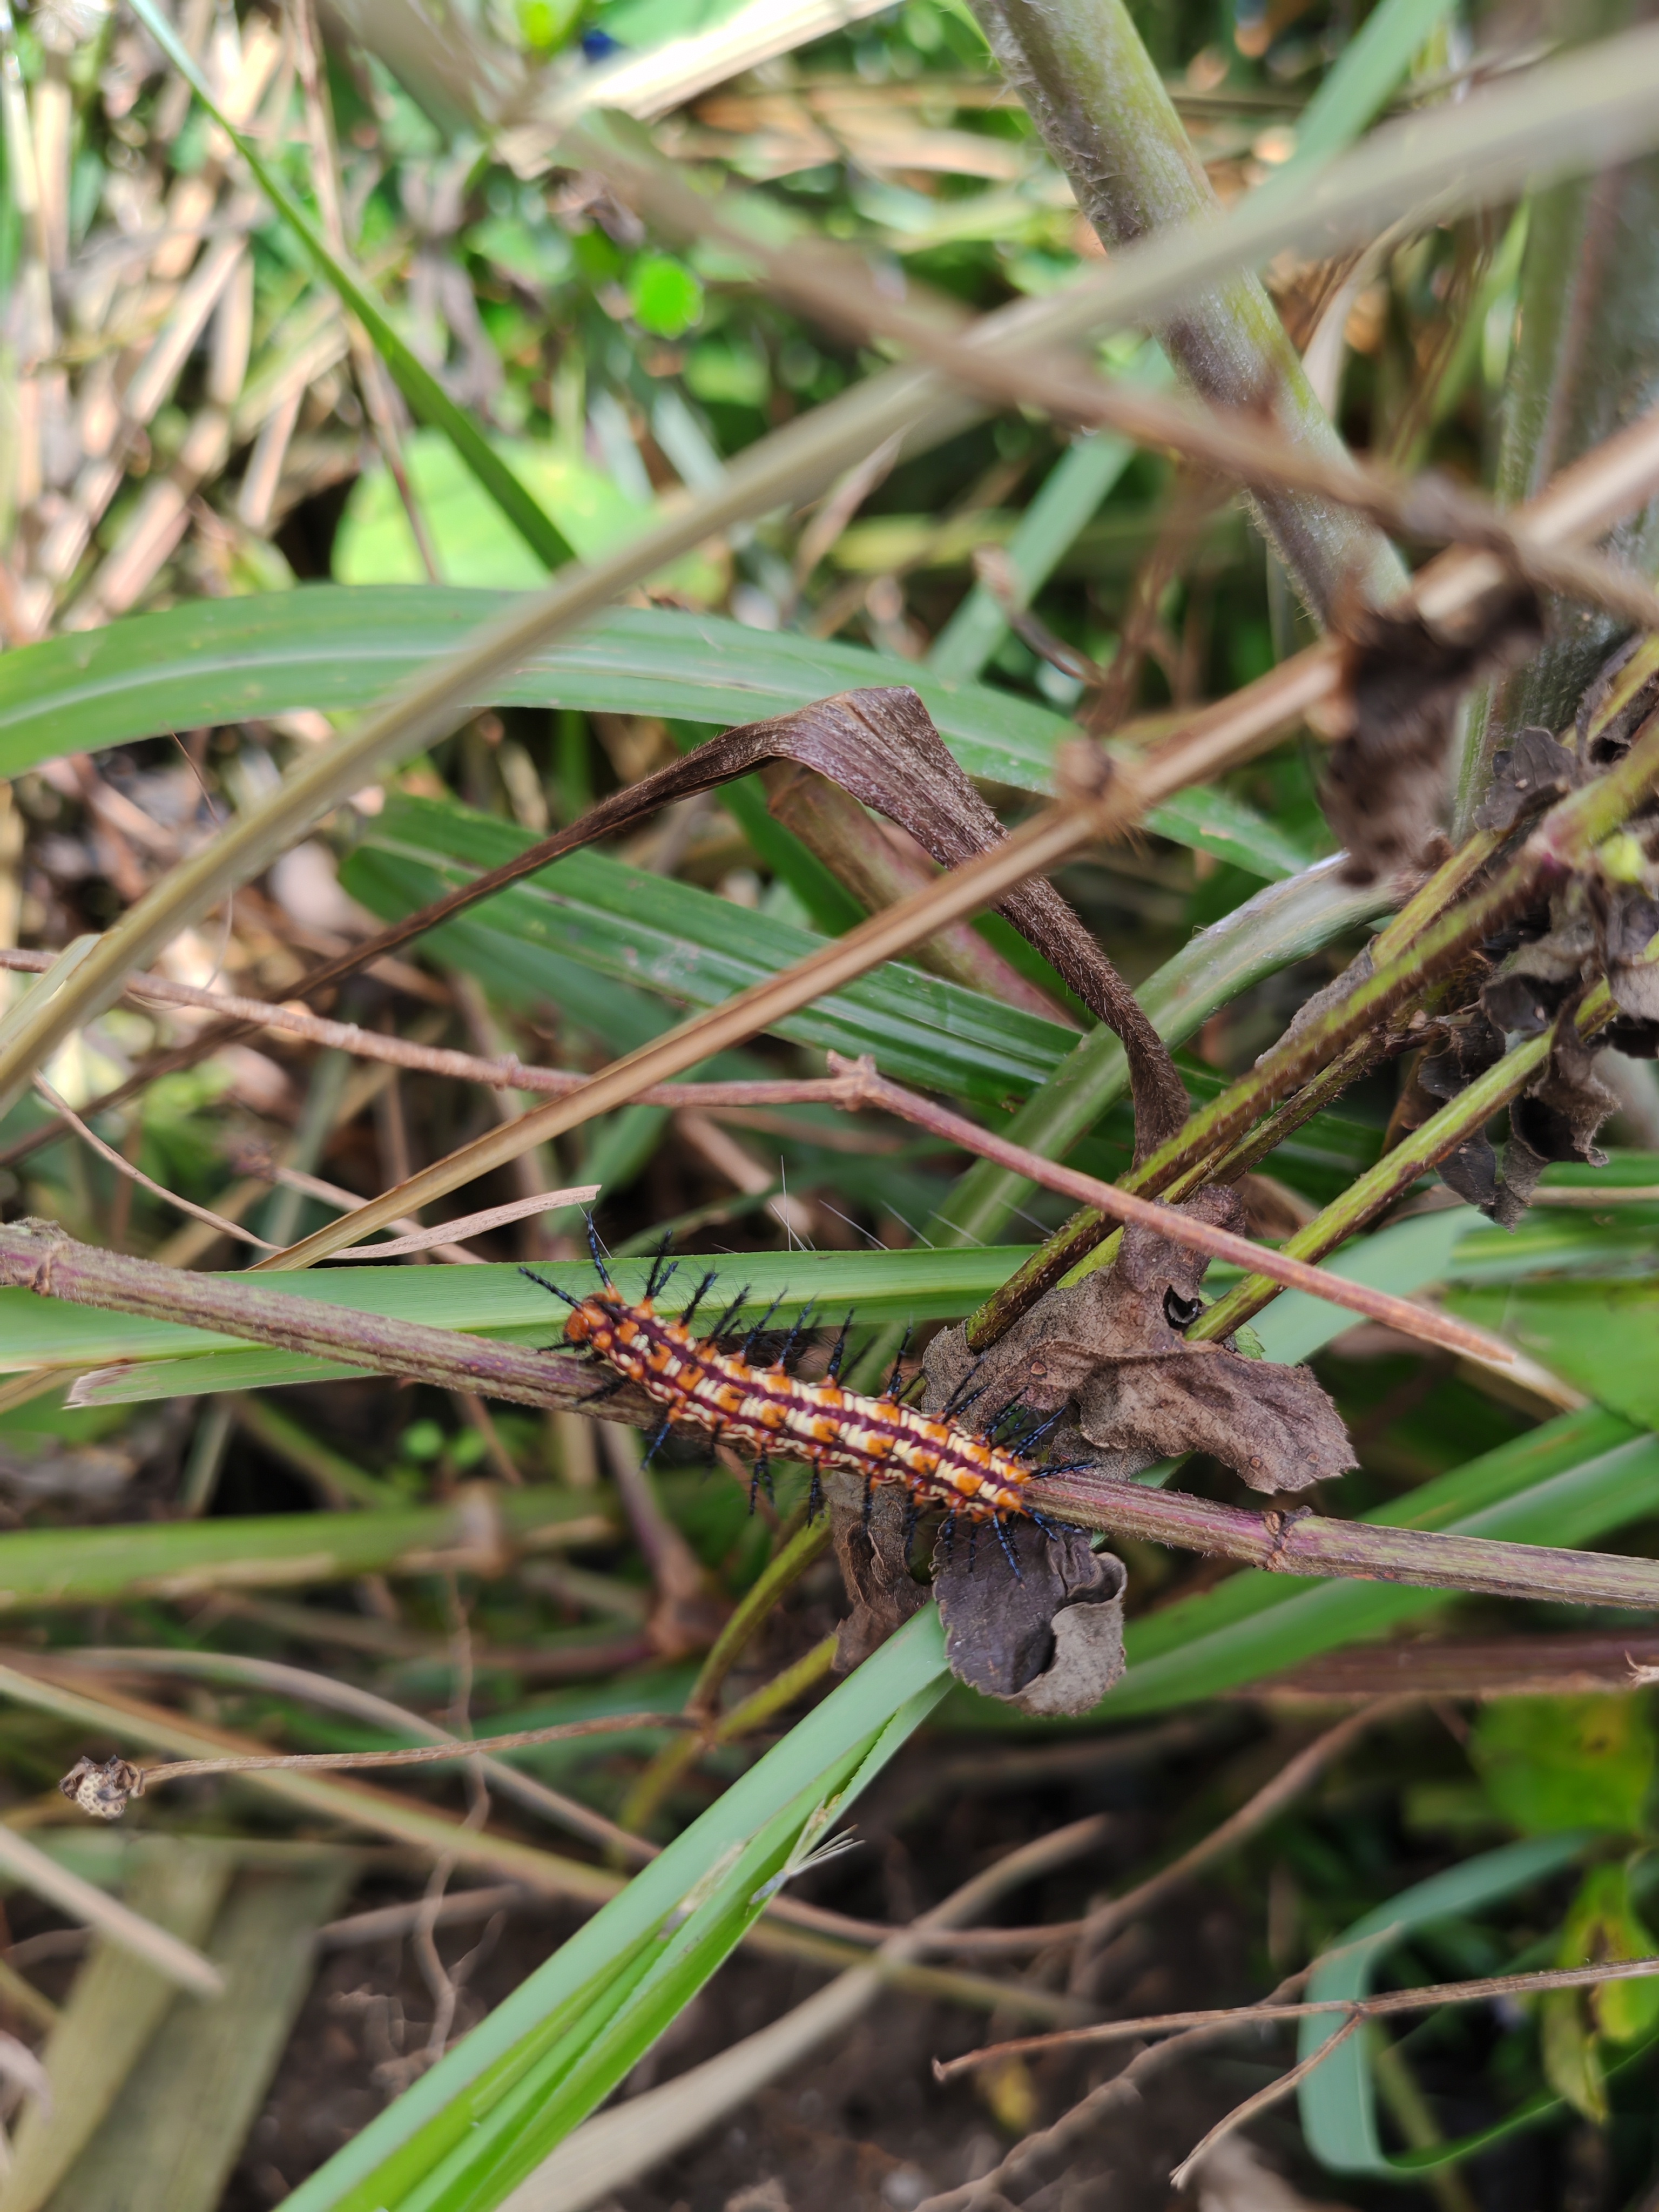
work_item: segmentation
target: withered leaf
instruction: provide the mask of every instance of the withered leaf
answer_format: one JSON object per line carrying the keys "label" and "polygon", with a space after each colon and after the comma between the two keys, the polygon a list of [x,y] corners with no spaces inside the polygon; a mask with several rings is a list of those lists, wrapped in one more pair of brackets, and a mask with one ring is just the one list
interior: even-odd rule
{"label": "withered leaf", "polygon": [[1508,746],[1498,750],[1494,758],[1492,781],[1474,815],[1476,828],[1504,835],[1577,787],[1583,776],[1578,757],[1545,728],[1531,725],[1519,731]]}
{"label": "withered leaf", "polygon": [[1068,1528],[1050,1537],[1030,1524],[1015,1524],[1006,1530],[1018,1574],[992,1534],[981,1532],[972,1560],[960,1526],[948,1544],[941,1534],[934,1552],[934,1589],[946,1632],[947,1660],[957,1679],[984,1693],[1013,1703],[1027,1712],[1076,1715],[1090,1711],[1123,1672],[1122,1602],[1127,1572],[1115,1555],[1094,1553],[1086,1536]]}
{"label": "withered leaf", "polygon": [[849,1674],[927,1602],[928,1593],[911,1577],[906,1534],[909,1510],[907,1495],[896,1487],[881,1486],[872,1497],[867,1520],[860,1488],[851,1479],[832,1479],[826,1484],[833,1543],[853,1610],[838,1629],[834,1672]]}
{"label": "withered leaf", "polygon": [[[915,837],[936,863],[953,867],[1002,842],[1002,826],[943,741],[918,694],[904,686],[852,690],[772,719],[732,729],[590,809],[580,820],[387,929],[353,951],[354,965],[393,950],[497,890],[595,840],[611,837],[673,800],[719,787],[773,761],[790,761],[813,769]],[[1123,1042],[1129,1068],[1139,1159],[1166,1140],[1185,1121],[1189,1104],[1173,1059],[1129,988],[1076,914],[1050,883],[1036,876],[1012,889],[996,908],[1042,954],[1085,1006]]]}
{"label": "withered leaf", "polygon": [[1659,1022],[1659,967],[1644,957],[1659,928],[1659,902],[1638,885],[1613,886],[1601,921],[1602,951],[1607,981],[1614,1000],[1623,1013],[1639,1022]]}
{"label": "withered leaf", "polygon": [[1379,610],[1348,598],[1333,611],[1342,647],[1341,711],[1346,731],[1334,756],[1322,796],[1328,818],[1348,854],[1346,874],[1357,883],[1422,862],[1437,835],[1454,711],[1462,693],[1477,677],[1522,659],[1541,641],[1542,624],[1537,598],[1528,586],[1512,583],[1489,595],[1455,623],[1433,623],[1418,612]]}
{"label": "withered leaf", "polygon": [[1642,641],[1639,633],[1619,647],[1603,665],[1581,699],[1575,722],[1581,751],[1589,767],[1601,769],[1622,758],[1636,732],[1659,703],[1659,674],[1651,675],[1640,684],[1593,738],[1591,727],[1606,709],[1620,676]]}
{"label": "withered leaf", "polygon": [[[1159,1458],[1193,1450],[1208,1452],[1261,1492],[1299,1490],[1355,1465],[1346,1431],[1334,1406],[1310,1370],[1246,1358],[1226,1346],[1188,1342],[1182,1332],[1196,1316],[1206,1259],[1140,1226],[1130,1226],[1112,1266],[1048,1294],[983,1355],[979,1376],[988,1405],[1014,1398],[1036,1413],[1073,1407],[1077,1431],[1112,1475],[1130,1474]],[[1231,1228],[1239,1220],[1240,1205],[1232,1192],[1212,1188],[1185,1201],[1180,1211]],[[1054,1448],[1057,1456],[1071,1449],[1063,1428]]]}

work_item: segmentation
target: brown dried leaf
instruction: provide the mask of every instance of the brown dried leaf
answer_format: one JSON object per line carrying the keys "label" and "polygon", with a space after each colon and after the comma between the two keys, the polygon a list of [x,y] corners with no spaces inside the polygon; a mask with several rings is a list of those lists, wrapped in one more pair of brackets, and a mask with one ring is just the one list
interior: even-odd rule
{"label": "brown dried leaf", "polygon": [[[1003,828],[941,738],[919,696],[906,687],[849,691],[770,720],[732,729],[597,805],[582,819],[356,948],[349,964],[380,957],[509,884],[589,843],[617,835],[671,801],[718,787],[772,761],[790,761],[818,771],[871,809],[906,830],[941,866],[953,867],[1001,842]],[[1137,1159],[1169,1139],[1186,1119],[1188,1103],[1172,1058],[1131,992],[1076,914],[1048,882],[1037,877],[1011,890],[997,908],[1046,958],[1084,1003],[1125,1044],[1135,1110]]]}
{"label": "brown dried leaf", "polygon": [[849,1674],[927,1603],[928,1593],[910,1575],[907,1529],[910,1515],[908,1496],[896,1487],[881,1487],[872,1497],[867,1519],[854,1484],[832,1481],[828,1489],[832,1539],[853,1611],[839,1626],[834,1672]]}
{"label": "brown dried leaf", "polygon": [[[1075,1285],[1051,1291],[984,1355],[978,1378],[987,1406],[1017,1398],[1035,1413],[1052,1413],[1070,1403],[1075,1416],[1058,1431],[1050,1451],[1057,1460],[1071,1456],[1079,1438],[1109,1479],[1126,1479],[1160,1458],[1191,1450],[1204,1450],[1233,1468],[1253,1487],[1264,1492],[1300,1490],[1355,1464],[1345,1428],[1330,1401],[1309,1370],[1246,1358],[1225,1346],[1188,1342],[1182,1332],[1197,1316],[1206,1258],[1139,1226],[1126,1229],[1117,1261]],[[1180,1211],[1226,1227],[1236,1225],[1241,1210],[1234,1193],[1210,1188],[1184,1203]],[[930,1348],[929,1381],[945,1379]]]}
{"label": "brown dried leaf", "polygon": [[1322,793],[1330,826],[1346,848],[1348,879],[1364,883],[1392,870],[1420,864],[1437,837],[1452,720],[1460,696],[1476,678],[1524,659],[1542,639],[1538,599],[1529,587],[1516,583],[1491,595],[1455,624],[1433,624],[1419,613],[1377,610],[1349,597],[1333,614],[1344,648],[1339,713],[1343,732]]}
{"label": "brown dried leaf", "polygon": [[981,1532],[972,1555],[958,1526],[948,1547],[942,1535],[936,1545],[934,1591],[946,1630],[948,1662],[957,1680],[1032,1714],[1076,1715],[1089,1712],[1123,1673],[1122,1607],[1127,1571],[1115,1555],[1094,1553],[1085,1534],[1067,1528],[1050,1537],[1030,1525],[1012,1524],[1006,1532],[1018,1566],[1018,1575],[994,1535]]}
{"label": "brown dried leaf", "polygon": [[1583,777],[1579,758],[1545,728],[1531,725],[1518,732],[1509,746],[1495,754],[1492,782],[1474,817],[1477,829],[1505,835],[1577,787]]}

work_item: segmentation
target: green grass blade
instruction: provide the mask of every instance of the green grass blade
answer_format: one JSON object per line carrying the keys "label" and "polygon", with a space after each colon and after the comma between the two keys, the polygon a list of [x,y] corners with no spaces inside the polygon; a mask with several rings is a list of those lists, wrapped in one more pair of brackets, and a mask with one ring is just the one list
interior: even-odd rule
{"label": "green grass blade", "polygon": [[[752,1844],[793,1808],[799,1821],[830,1791],[852,1792],[922,1719],[945,1685],[943,1633],[931,1607],[890,1640],[778,1744],[451,2053],[284,2202],[287,2212],[398,2212],[428,2174],[488,2116],[477,2108],[549,2020],[569,2021],[571,1998],[623,1968],[688,1899],[699,1913],[727,1911],[753,1874],[744,1857]],[[461,2195],[445,2204],[483,2207],[500,2198]],[[701,1882],[712,1894],[691,1897]],[[595,2077],[592,2102],[604,2094]]]}
{"label": "green grass blade", "polygon": [[[1559,1872],[1577,1861],[1592,1838],[1588,1832],[1573,1832],[1528,1838],[1473,1857],[1393,1897],[1346,1929],[1330,1948],[1334,1955],[1315,1968],[1305,1993],[1310,2002],[1367,1995],[1382,1959],[1419,1929],[1477,1912]],[[1298,2091],[1302,2121],[1310,2149],[1334,2171],[1405,2177],[1408,2170],[1386,2155],[1382,2146],[1363,2035],[1352,2037],[1308,2078]],[[1310,2057],[1339,2031],[1341,2015],[1308,2018],[1299,2024],[1299,2058]],[[1437,2148],[1433,2162],[1438,2164],[1473,2146]]]}
{"label": "green grass blade", "polygon": [[[1024,605],[1029,605],[1119,479],[1137,450],[1130,441],[1103,430],[1077,440],[1054,465],[1024,513],[1006,551]],[[983,584],[977,581],[934,641],[927,658],[927,667],[941,678],[962,680],[977,678],[1010,632],[1002,607]],[[1173,374],[1160,350],[1149,341],[1123,373],[1123,381],[1158,391],[1170,385]]]}
{"label": "green grass blade", "polygon": [[[199,726],[309,708],[329,714],[365,708],[460,644],[480,624],[502,613],[520,594],[459,587],[308,585],[290,592],[194,602],[29,646],[0,657],[0,774],[11,775],[69,750],[91,750],[185,726]],[[644,714],[724,726],[781,714],[839,690],[900,684],[915,688],[962,767],[978,779],[1040,793],[1051,792],[1054,748],[1073,732],[1064,716],[1000,689],[951,679],[857,646],[750,630],[724,617],[657,608],[607,610],[574,637],[532,653],[476,702]],[[1198,846],[1271,879],[1304,866],[1307,858],[1283,832],[1233,795],[1198,790],[1152,811],[1148,825],[1180,842]]]}
{"label": "green grass blade", "polygon": [[362,324],[416,417],[445,433],[468,468],[537,556],[550,570],[574,558],[573,549],[539,504],[501,459],[471,415],[455,402],[394,329],[377,300],[332,252],[288,187],[250,140],[227,119],[198,66],[154,0],[133,0],[134,12],[204,106],[228,136],[266,196],[346,309]]}

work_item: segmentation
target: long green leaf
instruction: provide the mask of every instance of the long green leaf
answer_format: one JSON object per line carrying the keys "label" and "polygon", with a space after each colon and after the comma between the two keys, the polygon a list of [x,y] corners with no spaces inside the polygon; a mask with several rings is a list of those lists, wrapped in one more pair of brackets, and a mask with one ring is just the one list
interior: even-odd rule
{"label": "long green leaf", "polygon": [[[1586,1832],[1534,1837],[1476,1856],[1398,1893],[1346,1929],[1331,1948],[1334,1955],[1316,1967],[1306,1990],[1310,2002],[1367,1995],[1376,1967],[1389,1952],[1421,1929],[1481,1911],[1561,1871],[1579,1858],[1593,1838]],[[1388,2175],[1404,2179],[1420,2161],[1392,2160],[1382,2150],[1363,2037],[1350,2037],[1300,2087],[1301,2116],[1309,2146],[1327,2166],[1339,2172]],[[1341,2016],[1307,2018],[1299,2024],[1299,2057],[1310,2057],[1339,2031]],[[1490,2130],[1465,2144],[1439,2146],[1427,2162],[1439,2166],[1492,2138]],[[1560,2101],[1547,2096],[1527,2117],[1540,2118]]]}
{"label": "long green leaf", "polygon": [[543,508],[496,453],[472,416],[454,401],[392,326],[385,311],[363,283],[336,257],[289,188],[252,143],[226,118],[197,63],[154,0],[131,0],[136,15],[231,141],[266,195],[325,281],[364,328],[416,416],[444,432],[477,481],[542,562],[550,570],[574,558],[574,550]]}
{"label": "long green leaf", "polygon": [[[222,1518],[124,1526],[26,1529],[0,1535],[0,1611],[46,1605],[90,1605],[143,1593],[180,1596],[219,1587],[276,1586],[348,1578],[369,1572],[397,1571],[404,1563],[428,1565],[435,1554],[477,1545],[477,1525],[463,1510],[451,1504],[338,1513]],[[504,1494],[500,1503],[504,1535],[550,1541],[603,1540],[610,1525],[605,1513],[575,1492],[544,1486]]]}
{"label": "long green leaf", "polygon": [[[291,592],[201,600],[50,640],[0,656],[0,774],[12,775],[68,750],[90,750],[170,730],[309,708],[333,714],[363,708],[444,657],[477,628],[517,603],[515,593],[447,587],[309,585]],[[575,636],[529,654],[474,702],[647,714],[722,726],[769,718],[842,690],[905,684],[917,690],[964,770],[982,781],[1032,792],[1051,791],[1054,749],[1073,732],[1064,717],[1009,692],[950,679],[859,647],[747,629],[725,617],[658,608],[607,610]],[[1148,817],[1153,829],[1270,878],[1298,871],[1309,859],[1285,833],[1231,793],[1184,793]]]}
{"label": "long green leaf", "polygon": [[[541,952],[691,1005],[712,1005],[810,956],[825,940],[769,914],[751,913],[697,887],[628,867],[600,853],[580,852],[495,896],[487,910],[431,933],[432,948],[487,981],[511,967],[520,989],[558,1004],[560,969],[539,970]],[[866,1051],[901,1079],[999,1103],[1042,1081],[1064,1059],[1076,1032],[899,963],[891,963],[778,1024],[778,1033],[802,1043],[855,1055]],[[380,915],[393,920],[427,904],[477,871],[511,860],[532,841],[512,825],[447,804],[398,799],[374,823],[343,871],[347,888]]]}

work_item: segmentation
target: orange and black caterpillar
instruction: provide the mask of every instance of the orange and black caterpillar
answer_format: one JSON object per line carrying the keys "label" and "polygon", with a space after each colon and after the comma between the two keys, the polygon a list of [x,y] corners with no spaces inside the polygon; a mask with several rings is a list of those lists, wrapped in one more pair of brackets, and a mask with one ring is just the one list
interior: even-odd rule
{"label": "orange and black caterpillar", "polygon": [[851,1316],[840,1332],[823,1382],[805,1382],[793,1369],[810,1333],[810,1309],[802,1311],[769,1364],[751,1365],[748,1358],[781,1301],[777,1299],[736,1352],[723,1349],[720,1341],[747,1297],[746,1285],[706,1336],[693,1336],[692,1317],[716,1280],[711,1270],[679,1318],[658,1316],[653,1302],[677,1267],[659,1252],[640,1303],[627,1302],[611,1279],[589,1224],[599,1287],[579,1300],[527,1267],[520,1271],[573,1308],[564,1334],[615,1371],[591,1399],[606,1398],[632,1381],[666,1410],[647,1447],[647,1461],[677,1424],[690,1424],[754,1455],[750,1504],[774,1455],[806,1462],[813,1474],[809,1513],[818,1508],[822,1470],[841,1468],[863,1479],[866,1518],[877,1484],[901,1484],[909,1494],[911,1527],[924,1507],[943,1506],[947,1544],[958,1518],[969,1525],[970,1547],[981,1528],[990,1524],[1017,1575],[1020,1572],[1007,1533],[1010,1520],[1028,1520],[1048,1535],[1055,1533],[1029,1498],[1030,1485],[1040,1475],[1072,1470],[1030,1464],[1029,1449],[1060,1418],[1057,1415],[1019,1437],[1017,1449],[994,1442],[994,1432],[1013,1407],[1003,1407],[984,1434],[969,1430],[957,1418],[978,1395],[957,1392],[939,1415],[905,1403],[896,1363],[886,1393],[878,1398],[848,1389],[839,1381],[851,1327]]}

